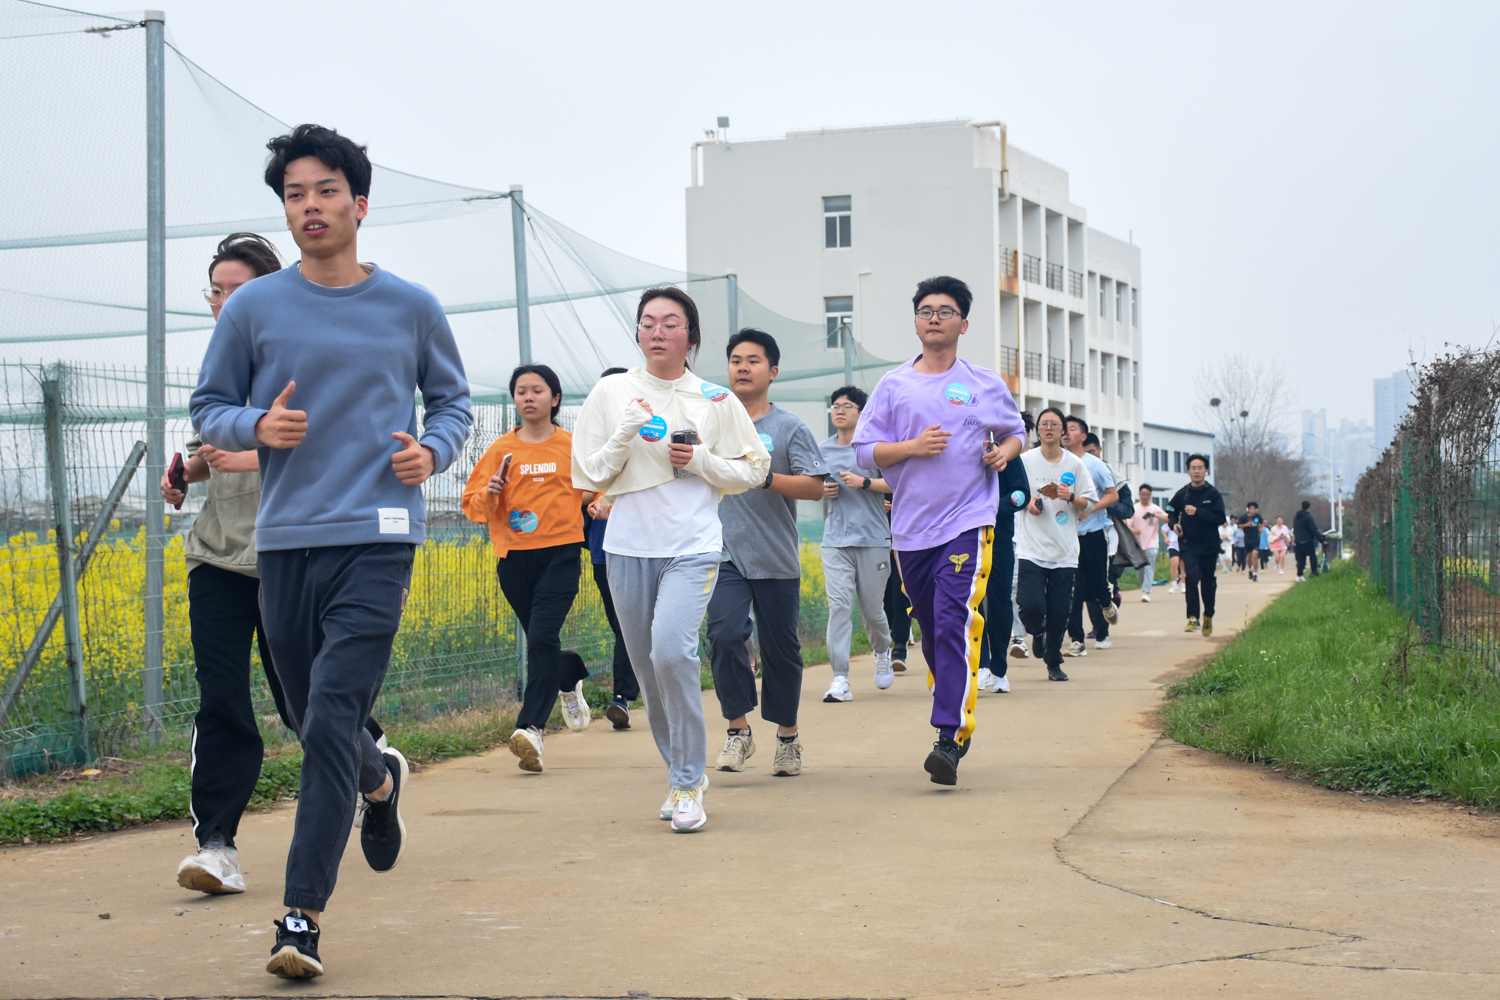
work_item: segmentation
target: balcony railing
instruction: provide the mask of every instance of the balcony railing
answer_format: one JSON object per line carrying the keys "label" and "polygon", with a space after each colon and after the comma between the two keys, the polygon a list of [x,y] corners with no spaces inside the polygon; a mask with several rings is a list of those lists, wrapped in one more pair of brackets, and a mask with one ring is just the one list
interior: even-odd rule
{"label": "balcony railing", "polygon": [[1048,370],[1047,381],[1053,384],[1060,385],[1064,385],[1065,372],[1066,364],[1065,359],[1057,358],[1048,358]]}
{"label": "balcony railing", "polygon": [[1041,258],[1028,254],[1022,254],[1023,280],[1034,283],[1041,283]]}
{"label": "balcony railing", "polygon": [[1071,296],[1082,298],[1084,295],[1084,273],[1069,269],[1068,274],[1068,292]]}
{"label": "balcony railing", "polygon": [[1053,290],[1062,291],[1064,286],[1064,267],[1060,264],[1048,263],[1046,273],[1046,287]]}
{"label": "balcony railing", "polygon": [[1027,352],[1025,355],[1025,378],[1040,380],[1042,376],[1042,363],[1043,357],[1041,353],[1037,352]]}
{"label": "balcony railing", "polygon": [[1003,246],[999,247],[999,273],[1001,278],[1013,278],[1017,276],[1017,260],[1018,252],[1014,249]]}
{"label": "balcony railing", "polygon": [[1069,379],[1068,384],[1071,388],[1080,389],[1085,389],[1085,364],[1075,362],[1070,364],[1069,369]]}
{"label": "balcony railing", "polygon": [[1001,375],[1014,377],[1018,375],[1018,349],[1001,345]]}

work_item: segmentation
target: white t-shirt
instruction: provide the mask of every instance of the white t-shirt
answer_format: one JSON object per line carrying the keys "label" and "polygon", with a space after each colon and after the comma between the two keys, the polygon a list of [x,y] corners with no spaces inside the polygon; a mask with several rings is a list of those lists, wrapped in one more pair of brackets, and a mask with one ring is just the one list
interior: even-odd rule
{"label": "white t-shirt", "polygon": [[1039,448],[1026,451],[1021,457],[1034,498],[1040,501],[1042,513],[1036,516],[1027,510],[1017,514],[1016,547],[1017,556],[1047,569],[1077,567],[1079,551],[1077,507],[1069,502],[1048,499],[1040,494],[1039,489],[1051,482],[1069,486],[1074,495],[1097,501],[1098,496],[1094,482],[1083,462],[1076,456],[1064,451],[1056,462],[1047,462]]}
{"label": "white t-shirt", "polygon": [[719,490],[700,476],[673,479],[654,487],[621,494],[615,497],[603,546],[606,553],[641,558],[667,558],[708,552],[721,553],[723,544],[719,511]]}

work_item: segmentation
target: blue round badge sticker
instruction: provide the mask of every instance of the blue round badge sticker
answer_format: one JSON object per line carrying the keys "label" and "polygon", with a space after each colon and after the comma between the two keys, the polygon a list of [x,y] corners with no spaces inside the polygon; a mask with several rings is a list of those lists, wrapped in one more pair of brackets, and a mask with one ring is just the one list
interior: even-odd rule
{"label": "blue round badge sticker", "polygon": [[1026,501],[1026,496],[1023,491],[1017,490],[1010,495],[1011,502],[1014,507],[1019,508],[1025,505]]}
{"label": "blue round badge sticker", "polygon": [[1061,484],[1071,488],[1074,484],[1076,480],[1076,476],[1073,472],[1069,471],[1063,473],[1060,477]]}
{"label": "blue round badge sticker", "polygon": [[965,385],[959,382],[955,382],[948,385],[946,389],[946,395],[949,402],[954,405],[964,405],[971,399],[971,394]]}
{"label": "blue round badge sticker", "polygon": [[1057,524],[1066,526],[1069,521],[1067,510],[1058,510],[1055,515],[1055,520]]}
{"label": "blue round badge sticker", "polygon": [[729,390],[725,388],[712,383],[703,382],[700,388],[702,395],[710,401],[717,402],[724,400],[729,396]]}
{"label": "blue round badge sticker", "polygon": [[668,430],[666,422],[660,415],[653,417],[640,428],[639,435],[647,441],[654,442],[661,440],[667,435]]}
{"label": "blue round badge sticker", "polygon": [[538,516],[532,511],[512,511],[509,516],[509,523],[511,530],[522,533],[529,534],[534,532],[538,525]]}
{"label": "blue round badge sticker", "polygon": [[774,452],[774,443],[772,437],[768,434],[763,433],[759,434],[759,438],[766,448],[768,452]]}

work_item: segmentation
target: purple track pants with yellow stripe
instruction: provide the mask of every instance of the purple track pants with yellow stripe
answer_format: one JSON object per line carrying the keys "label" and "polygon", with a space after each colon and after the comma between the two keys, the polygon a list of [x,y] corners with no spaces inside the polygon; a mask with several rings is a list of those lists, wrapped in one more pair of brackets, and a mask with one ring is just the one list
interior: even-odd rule
{"label": "purple track pants with yellow stripe", "polygon": [[928,684],[933,696],[932,724],[942,735],[966,746],[974,731],[978,673],[984,621],[979,608],[984,597],[991,568],[992,525],[971,529],[931,549],[896,551],[902,584],[920,628],[923,655],[928,667]]}

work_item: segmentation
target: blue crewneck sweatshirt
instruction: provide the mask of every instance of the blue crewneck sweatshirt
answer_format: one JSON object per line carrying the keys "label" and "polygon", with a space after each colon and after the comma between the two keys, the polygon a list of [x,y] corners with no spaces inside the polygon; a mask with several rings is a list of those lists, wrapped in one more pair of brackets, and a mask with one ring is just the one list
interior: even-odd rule
{"label": "blue crewneck sweatshirt", "polygon": [[[306,280],[295,266],[244,284],[225,304],[210,341],[190,407],[192,421],[202,440],[222,450],[259,450],[263,490],[256,525],[257,551],[393,542],[419,544],[425,539],[425,510],[420,486],[403,486],[393,471],[391,457],[403,446],[390,434],[405,430],[434,452],[435,473],[445,470],[459,454],[472,424],[469,388],[457,346],[440,304],[429,291],[378,268],[356,286],[325,287]],[[255,437],[255,424],[292,380],[298,384],[286,406],[307,412],[308,432],[294,449],[264,448]],[[426,409],[419,437],[414,398],[419,391]]]}

